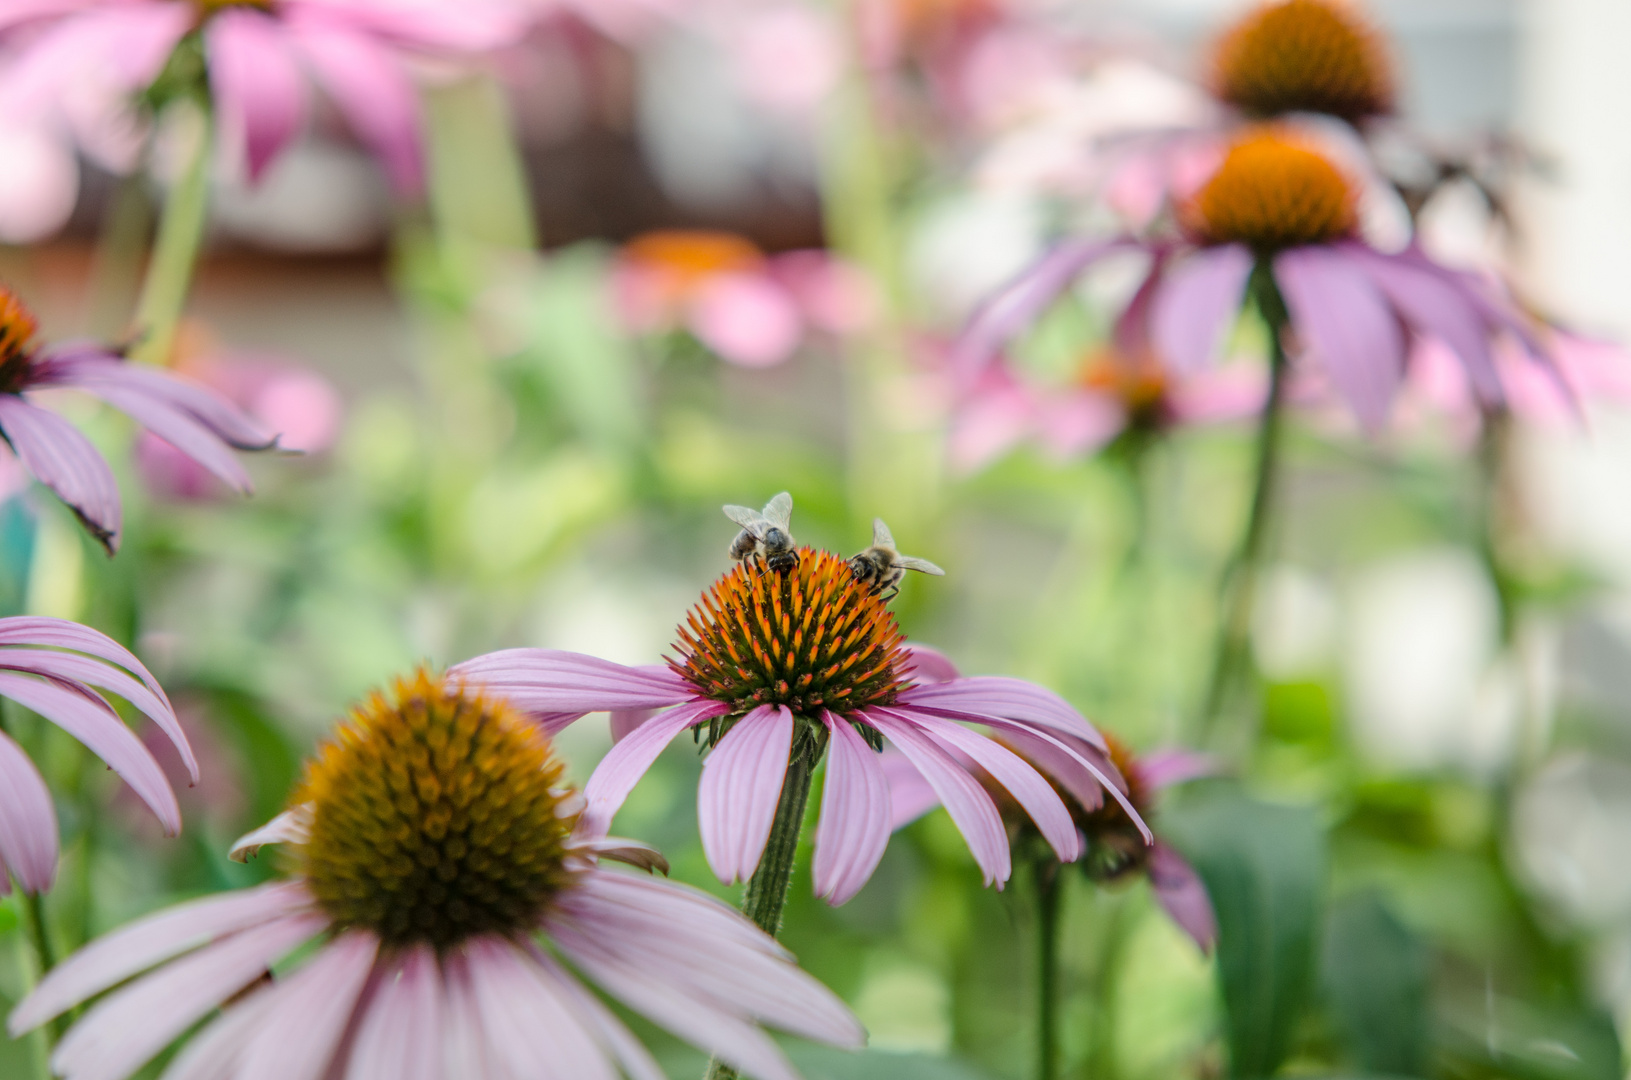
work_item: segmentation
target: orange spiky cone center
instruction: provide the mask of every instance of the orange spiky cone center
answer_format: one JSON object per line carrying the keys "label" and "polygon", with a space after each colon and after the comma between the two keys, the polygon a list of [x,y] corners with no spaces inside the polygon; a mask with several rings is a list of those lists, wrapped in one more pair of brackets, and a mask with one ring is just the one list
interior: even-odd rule
{"label": "orange spiky cone center", "polygon": [[1102,349],[1090,355],[1081,368],[1079,378],[1080,384],[1118,398],[1131,416],[1149,416],[1159,411],[1168,391],[1168,379],[1158,360],[1151,354],[1135,357],[1128,357],[1112,349]]}
{"label": "orange spiky cone center", "polygon": [[0,286],[0,392],[14,392],[21,389],[27,375],[33,350],[32,346],[38,327],[36,319],[11,289]]}
{"label": "orange spiky cone center", "polygon": [[1205,243],[1243,243],[1262,253],[1302,245],[1328,243],[1355,234],[1358,225],[1357,196],[1343,173],[1322,154],[1281,133],[1269,130],[1250,133],[1231,148],[1220,166],[1185,209],[1186,222]]}
{"label": "orange spiky cone center", "polygon": [[396,681],[389,696],[377,692],[355,709],[309,763],[292,805],[310,805],[310,839],[294,851],[298,867],[320,904],[339,926],[367,928],[389,944],[422,942],[446,949],[476,934],[524,934],[536,927],[550,899],[570,884],[576,873],[566,851],[580,801],[564,781],[564,767],[540,729],[504,704],[424,671]]}
{"label": "orange spiky cone center", "polygon": [[1253,116],[1270,117],[1292,112],[1318,112],[1353,122],[1393,111],[1394,89],[1390,66],[1380,37],[1346,6],[1326,0],[1284,0],[1258,7],[1223,36],[1216,50],[1213,85],[1218,97]]}
{"label": "orange spiky cone center", "polygon": [[784,573],[747,560],[725,574],[704,594],[677,631],[676,657],[668,662],[701,695],[729,706],[728,716],[740,715],[760,705],[784,705],[797,715],[813,718],[825,708],[841,715],[892,703],[905,684],[903,636],[893,615],[871,589],[857,582],[848,562],[831,553],[802,547],[797,565]]}

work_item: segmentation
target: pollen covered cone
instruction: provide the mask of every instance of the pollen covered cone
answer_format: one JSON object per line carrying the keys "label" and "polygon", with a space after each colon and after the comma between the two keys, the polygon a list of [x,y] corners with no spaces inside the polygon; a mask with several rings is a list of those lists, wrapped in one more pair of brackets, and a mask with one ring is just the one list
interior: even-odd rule
{"label": "pollen covered cone", "polygon": [[31,345],[37,330],[37,321],[14,292],[0,285],[0,390],[14,390],[19,388],[22,376],[26,374]]}
{"label": "pollen covered cone", "polygon": [[815,717],[823,708],[841,714],[892,702],[905,684],[902,675],[908,657],[901,647],[904,638],[892,614],[872,590],[858,582],[847,561],[828,552],[802,548],[795,568],[784,573],[744,560],[712,586],[678,629],[680,659],[668,662],[701,695],[729,705],[731,714],[741,714],[761,705],[784,705],[796,715]]}
{"label": "pollen covered cone", "polygon": [[1213,89],[1221,99],[1252,115],[1268,117],[1293,112],[1319,112],[1351,122],[1392,112],[1395,94],[1390,67],[1380,36],[1344,5],[1324,0],[1286,0],[1261,6],[1225,34],[1216,51]]}
{"label": "pollen covered cone", "polygon": [[296,849],[299,867],[314,896],[338,926],[368,928],[388,944],[425,943],[444,949],[479,934],[520,934],[535,928],[549,900],[573,880],[566,849],[579,802],[563,780],[563,768],[540,729],[507,706],[424,671],[396,682],[390,697],[376,693],[355,711],[309,765],[293,804],[310,804],[310,838]]}
{"label": "pollen covered cone", "polygon": [[1212,244],[1242,243],[1260,252],[1272,252],[1296,246],[1329,243],[1355,234],[1358,223],[1356,194],[1344,174],[1326,157],[1293,138],[1270,129],[1248,135],[1231,148],[1220,166],[1185,209],[1186,224],[1204,242]]}

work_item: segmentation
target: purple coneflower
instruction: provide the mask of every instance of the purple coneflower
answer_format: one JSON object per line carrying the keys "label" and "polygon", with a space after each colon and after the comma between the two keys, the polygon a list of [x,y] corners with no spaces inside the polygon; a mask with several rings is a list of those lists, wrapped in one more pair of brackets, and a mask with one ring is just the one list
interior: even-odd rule
{"label": "purple coneflower", "polygon": [[508,649],[459,664],[453,672],[486,686],[556,730],[590,712],[613,711],[615,733],[623,734],[586,784],[585,831],[601,834],[636,783],[668,743],[690,729],[710,746],[698,792],[698,815],[705,854],[722,882],[750,879],[763,861],[784,884],[813,771],[825,753],[827,769],[814,855],[814,890],[834,905],[859,891],[881,859],[890,831],[888,787],[877,753],[885,741],[895,745],[946,805],[988,882],[1004,883],[1011,873],[1009,844],[996,805],[958,762],[965,757],[978,763],[1022,806],[1063,861],[1078,858],[1081,845],[1068,811],[1047,780],[1013,750],[964,725],[981,724],[1086,788],[1111,783],[1100,736],[1074,708],[1043,687],[1012,678],[971,677],[914,686],[913,668],[943,664],[943,658],[910,647],[877,592],[858,581],[848,562],[832,553],[802,548],[795,568],[781,574],[749,558],[713,584],[678,630],[677,656],[663,666],[630,668],[589,656],[547,649]]}
{"label": "purple coneflower", "polygon": [[[786,951],[724,904],[685,886],[602,868],[601,857],[661,867],[661,855],[634,842],[574,837],[583,798],[563,782],[563,766],[541,729],[499,700],[423,672],[359,707],[309,763],[290,810],[237,844],[236,855],[276,841],[289,845],[292,879],[173,907],[101,938],[58,966],[9,1017],[14,1034],[29,1030],[106,991],[57,1045],[51,1066],[69,1080],[121,1080],[221,1006],[163,1074],[166,1080],[347,1077],[434,1080],[511,1076],[660,1080],[663,1073],[635,1036],[566,969],[568,963],[633,1010],[762,1080],[796,1080],[796,1074],[755,1020],[833,1044],[858,1046],[865,1034],[841,1001],[795,966]],[[315,938],[319,942],[301,965],[275,978],[268,971]]]}
{"label": "purple coneflower", "polygon": [[309,108],[308,73],[315,78],[363,142],[379,158],[399,192],[417,193],[423,178],[418,100],[403,51],[442,54],[484,50],[507,42],[524,28],[519,5],[479,0],[117,0],[12,3],[0,15],[0,31],[18,39],[17,60],[8,77],[6,91],[19,106],[56,107],[78,79],[112,83],[129,95],[144,91],[159,78],[179,46],[196,39],[202,58],[191,65],[208,72],[209,88],[225,132],[242,143],[250,177],[255,180],[301,130]]}
{"label": "purple coneflower", "polygon": [[58,495],[111,554],[118,549],[123,509],[113,474],[95,447],[68,421],[36,404],[30,391],[49,388],[72,388],[102,399],[241,492],[247,493],[253,485],[231,450],[265,450],[278,441],[229,402],[204,387],[158,369],[132,364],[107,348],[83,344],[40,346],[35,342],[36,322],[14,293],[0,285],[0,434],[30,473]]}
{"label": "purple coneflower", "polygon": [[[153,811],[169,836],[180,832],[181,820],[175,794],[153,755],[120,718],[102,692],[116,694],[160,727],[177,749],[192,781],[199,777],[196,760],[163,688],[133,654],[100,632],[66,620],[25,616],[0,619],[0,694],[29,709],[71,734],[113,769]],[[10,892],[9,874],[28,895],[50,890],[58,863],[58,829],[51,796],[39,772],[15,740],[0,730],[0,896]]]}

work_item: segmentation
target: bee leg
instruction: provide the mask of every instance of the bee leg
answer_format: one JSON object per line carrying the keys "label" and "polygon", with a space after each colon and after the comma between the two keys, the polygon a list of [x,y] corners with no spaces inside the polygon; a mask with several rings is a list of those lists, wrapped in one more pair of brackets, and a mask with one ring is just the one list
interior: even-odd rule
{"label": "bee leg", "polygon": [[893,600],[899,594],[899,584],[890,587],[880,593],[879,596],[881,602],[886,604]]}

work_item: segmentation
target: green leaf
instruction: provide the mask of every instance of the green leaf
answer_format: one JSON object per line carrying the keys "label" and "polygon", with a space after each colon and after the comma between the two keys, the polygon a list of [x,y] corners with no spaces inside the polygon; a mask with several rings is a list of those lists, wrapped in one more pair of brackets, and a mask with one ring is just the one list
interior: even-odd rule
{"label": "green leaf", "polygon": [[1429,954],[1425,942],[1394,917],[1377,895],[1368,893],[1348,898],[1330,910],[1325,929],[1323,957],[1323,983],[1336,1018],[1361,1066],[1369,1074],[1423,1075],[1427,1059]]}
{"label": "green leaf", "polygon": [[1497,997],[1486,1000],[1481,1009],[1451,1017],[1442,1035],[1451,1056],[1466,1063],[1460,1071],[1490,1071],[1515,1080],[1621,1080],[1621,1047],[1613,1021],[1602,1013],[1558,1003],[1542,1004]]}
{"label": "green leaf", "polygon": [[1217,969],[1225,1010],[1232,1076],[1244,1080],[1270,1077],[1286,1058],[1295,1025],[1307,1003],[1312,982],[1315,935],[1325,869],[1325,836],[1313,809],[1269,804],[1251,799],[1229,784],[1197,785],[1186,798],[1163,813],[1163,830],[1201,875],[1219,919]]}

